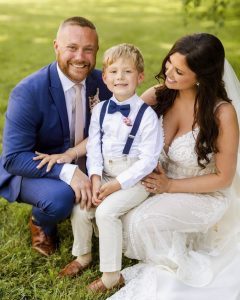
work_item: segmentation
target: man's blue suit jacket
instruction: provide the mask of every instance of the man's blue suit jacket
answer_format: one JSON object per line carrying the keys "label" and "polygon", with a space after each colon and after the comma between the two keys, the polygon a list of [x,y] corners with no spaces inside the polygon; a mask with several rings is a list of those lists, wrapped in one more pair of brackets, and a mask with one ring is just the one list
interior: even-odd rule
{"label": "man's blue suit jacket", "polygon": [[[19,195],[22,177],[35,178],[45,177],[46,178],[59,178],[59,174],[63,165],[55,165],[51,171],[46,174],[46,168],[39,170],[36,168],[37,162],[32,160],[35,151],[51,154],[56,153],[61,153],[70,147],[70,137],[68,119],[64,93],[62,87],[58,74],[55,62],[45,67],[24,79],[14,88],[10,96],[8,107],[6,114],[3,141],[3,152],[0,161],[0,195],[12,202],[16,200]],[[100,70],[93,70],[86,80],[86,111],[85,138],[88,134],[88,129],[90,120],[89,97],[94,96],[99,88],[99,96],[100,100],[110,99],[111,94],[103,82]]]}

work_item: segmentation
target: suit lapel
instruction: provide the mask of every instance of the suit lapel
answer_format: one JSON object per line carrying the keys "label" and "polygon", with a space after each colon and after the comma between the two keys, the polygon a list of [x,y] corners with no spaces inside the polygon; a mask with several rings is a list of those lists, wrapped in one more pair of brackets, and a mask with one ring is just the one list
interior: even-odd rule
{"label": "suit lapel", "polygon": [[[57,70],[57,65],[55,61],[50,67],[50,85],[49,89],[58,112],[60,117],[62,128],[64,139],[64,144],[67,149],[70,143],[70,138],[68,118],[66,105],[64,93],[59,76]],[[97,81],[94,77],[94,74],[90,74],[86,80],[86,116],[84,133],[84,137],[88,137],[88,132],[90,121],[91,114],[90,109],[89,102],[89,98],[95,95],[97,91]]]}
{"label": "suit lapel", "polygon": [[64,92],[58,75],[56,62],[50,66],[50,75],[49,73],[50,79],[50,84],[49,89],[58,112],[60,117],[63,134],[64,140],[64,144],[65,148],[68,148],[70,143],[70,138],[69,127],[68,118],[65,99]]}

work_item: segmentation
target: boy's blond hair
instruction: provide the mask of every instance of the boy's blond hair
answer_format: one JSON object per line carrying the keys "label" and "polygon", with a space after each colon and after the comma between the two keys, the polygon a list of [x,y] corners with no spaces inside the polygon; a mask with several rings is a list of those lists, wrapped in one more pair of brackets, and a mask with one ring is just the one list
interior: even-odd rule
{"label": "boy's blond hair", "polygon": [[122,58],[131,59],[133,62],[138,72],[141,73],[144,71],[144,60],[142,55],[139,49],[135,46],[131,44],[124,43],[112,47],[105,51],[103,58],[103,73],[108,66],[114,63],[117,59]]}

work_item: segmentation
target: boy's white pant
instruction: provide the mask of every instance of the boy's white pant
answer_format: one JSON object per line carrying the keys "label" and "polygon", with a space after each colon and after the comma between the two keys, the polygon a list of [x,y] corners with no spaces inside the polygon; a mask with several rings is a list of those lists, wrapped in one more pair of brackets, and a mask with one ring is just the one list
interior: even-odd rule
{"label": "boy's white pant", "polygon": [[[91,252],[92,242],[93,227],[95,219],[98,227],[99,235],[100,265],[100,271],[105,272],[112,272],[121,270],[122,252],[122,222],[120,217],[139,204],[147,198],[149,194],[141,184],[137,183],[136,185],[128,189],[118,191],[108,196],[97,208],[93,208],[88,211],[80,209],[80,205],[75,205],[72,214],[71,219],[74,238],[72,253],[74,256],[78,256],[89,253]],[[120,160],[115,161],[105,159],[105,164],[104,168],[110,176],[104,176],[104,181],[112,180],[115,177],[123,170],[128,168],[133,163],[132,159],[125,158]]]}

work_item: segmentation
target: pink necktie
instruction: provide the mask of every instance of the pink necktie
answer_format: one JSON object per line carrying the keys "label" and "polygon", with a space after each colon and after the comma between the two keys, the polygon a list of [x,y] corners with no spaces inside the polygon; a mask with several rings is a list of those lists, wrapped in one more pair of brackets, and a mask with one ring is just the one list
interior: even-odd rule
{"label": "pink necktie", "polygon": [[75,92],[75,121],[74,119],[75,124],[75,128],[74,145],[76,145],[83,140],[84,134],[83,136],[84,128],[84,124],[83,107],[82,102],[81,91],[82,85],[76,85],[74,86]]}
{"label": "pink necktie", "polygon": [[[83,107],[82,102],[81,91],[82,85],[80,84],[74,86],[75,92],[75,98],[73,102],[72,111],[71,133],[71,135],[72,145],[76,145],[80,143],[84,138],[84,124]],[[85,158],[79,158],[76,162],[79,166],[81,170],[85,172],[86,171],[85,166]]]}

